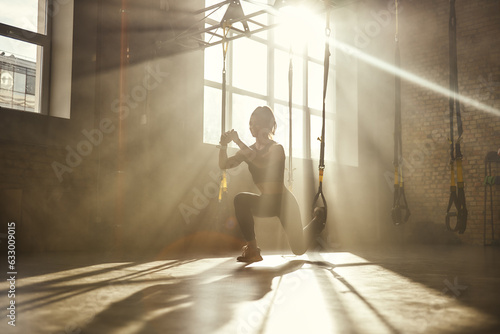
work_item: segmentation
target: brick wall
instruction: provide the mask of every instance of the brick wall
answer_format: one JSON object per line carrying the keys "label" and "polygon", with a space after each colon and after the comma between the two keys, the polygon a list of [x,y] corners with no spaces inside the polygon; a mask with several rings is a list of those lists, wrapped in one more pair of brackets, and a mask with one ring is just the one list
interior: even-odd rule
{"label": "brick wall", "polygon": [[[96,39],[95,32],[98,3],[92,0],[85,2],[75,2],[73,57],[74,65],[72,71],[71,119],[67,119],[5,109],[0,110],[0,240],[0,248],[8,221],[16,221],[16,251],[26,252],[83,250],[96,246],[96,228],[92,229],[96,213],[96,150],[84,157],[81,162],[72,164],[71,172],[64,172],[61,180],[55,173],[52,164],[56,162],[67,166],[67,146],[77,149],[77,145],[83,138],[82,129],[93,129],[93,116],[96,108],[95,97],[95,75]],[[58,110],[57,114],[64,114],[67,110]]]}
{"label": "brick wall", "polygon": [[65,163],[66,149],[18,142],[0,141],[0,215],[2,222],[2,229],[1,233],[5,233],[6,222],[16,222],[17,247],[18,251],[54,251],[82,249],[87,242],[90,217],[89,201],[95,189],[91,185],[89,174],[89,163],[84,163],[64,177],[64,182],[60,182],[52,167],[54,161]]}
{"label": "brick wall", "polygon": [[[402,93],[403,142],[405,162],[405,187],[412,212],[411,222],[431,221],[443,225],[449,196],[449,115],[448,98],[429,89],[403,80]],[[456,1],[458,63],[459,93],[500,111],[500,45],[498,38],[500,31],[500,0]],[[420,1],[405,1],[400,20],[400,34],[401,60],[403,69],[415,74],[424,79],[446,88],[449,84],[448,33],[449,1],[424,0]],[[467,244],[483,244],[484,176],[484,160],[487,152],[497,150],[500,146],[500,114],[495,115],[484,111],[473,105],[462,104],[463,137],[462,146],[467,205],[469,214],[467,231],[460,237]],[[496,201],[495,217],[497,233],[495,238],[500,238],[500,218],[498,212],[500,201]],[[490,232],[486,238],[489,243],[491,236]]]}

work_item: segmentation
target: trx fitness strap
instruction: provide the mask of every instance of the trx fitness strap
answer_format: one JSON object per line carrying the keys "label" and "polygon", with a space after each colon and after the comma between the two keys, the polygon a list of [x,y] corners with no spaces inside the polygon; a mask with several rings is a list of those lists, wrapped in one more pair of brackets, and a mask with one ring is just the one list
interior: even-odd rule
{"label": "trx fitness strap", "polygon": [[[446,226],[449,231],[457,232],[462,235],[466,229],[468,212],[467,211],[465,197],[462,164],[463,156],[461,152],[460,143],[463,132],[460,109],[460,104],[457,98],[458,92],[458,77],[457,56],[455,0],[450,0],[449,38],[449,42],[450,48],[449,52],[450,64],[450,96],[449,101],[450,121],[450,195],[446,217]],[[454,141],[454,128],[453,121],[454,111],[456,112],[458,136],[456,143]],[[450,219],[456,217],[456,222],[455,227],[451,227]],[[455,185],[455,176],[454,165],[455,161],[457,170],[457,182]],[[453,205],[457,211],[449,211]]]}
{"label": "trx fitness strap", "polygon": [[[409,209],[404,190],[403,169],[402,136],[401,105],[401,78],[398,72],[395,76],[395,111],[394,134],[394,158],[393,162],[394,168],[394,196],[392,212],[392,219],[394,224],[397,225],[407,222],[411,214]],[[400,69],[400,55],[398,29],[398,0],[395,0],[396,12],[396,25],[395,42],[396,46],[395,57],[395,64],[398,70]]]}
{"label": "trx fitness strap", "polygon": [[[223,52],[223,59],[222,82],[222,102],[221,107],[222,105],[221,120],[221,133],[223,134],[225,133],[226,113],[226,58],[228,47],[229,42],[227,39],[227,35],[231,27],[225,20],[222,25],[223,27],[223,40],[222,44]],[[226,170],[221,170],[221,181],[220,183],[218,200],[221,202],[224,193],[227,193],[227,179]]]}
{"label": "trx fitness strap", "polygon": [[313,205],[313,212],[320,195],[323,202],[324,208],[324,214],[325,220],[327,215],[327,204],[322,189],[323,177],[325,166],[324,162],[325,142],[325,119],[326,115],[325,110],[325,105],[327,88],[329,68],[329,62],[330,52],[329,48],[330,28],[330,13],[328,10],[327,12],[325,34],[325,43],[324,66],[324,83],[323,88],[322,121],[322,126],[321,137],[317,139],[320,141],[320,156],[318,170],[319,168],[319,185],[318,190],[314,198]]}

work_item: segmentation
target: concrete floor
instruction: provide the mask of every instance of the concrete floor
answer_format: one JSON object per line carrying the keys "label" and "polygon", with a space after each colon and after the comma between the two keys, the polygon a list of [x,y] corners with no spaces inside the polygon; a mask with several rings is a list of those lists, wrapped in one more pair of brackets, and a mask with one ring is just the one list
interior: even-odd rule
{"label": "concrete floor", "polygon": [[116,260],[102,255],[48,254],[18,258],[15,288],[16,327],[8,325],[8,281],[0,282],[0,306],[2,310],[0,333],[90,333],[94,334],[163,333],[412,333],[500,333],[500,248],[444,246],[379,249],[318,253],[312,252],[302,256],[264,253],[264,261],[246,266],[235,261],[236,253],[224,257],[188,257],[180,259],[155,259],[136,261]]}

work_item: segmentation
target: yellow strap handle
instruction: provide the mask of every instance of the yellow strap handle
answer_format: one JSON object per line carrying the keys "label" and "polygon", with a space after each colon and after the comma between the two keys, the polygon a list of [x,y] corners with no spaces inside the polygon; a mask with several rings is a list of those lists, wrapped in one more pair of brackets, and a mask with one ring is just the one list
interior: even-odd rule
{"label": "yellow strap handle", "polygon": [[227,182],[226,171],[224,170],[223,169],[222,173],[220,185],[219,190],[219,195],[218,199],[220,203],[222,200],[223,193],[226,193],[227,191]]}
{"label": "yellow strap handle", "polygon": [[230,24],[225,21],[224,21],[222,25],[223,25],[223,44],[222,42],[224,60],[225,60],[229,44],[227,40],[227,36],[231,27],[231,24]]}
{"label": "yellow strap handle", "polygon": [[453,160],[450,164],[450,186],[452,187],[456,186],[455,180],[455,176],[454,169]]}

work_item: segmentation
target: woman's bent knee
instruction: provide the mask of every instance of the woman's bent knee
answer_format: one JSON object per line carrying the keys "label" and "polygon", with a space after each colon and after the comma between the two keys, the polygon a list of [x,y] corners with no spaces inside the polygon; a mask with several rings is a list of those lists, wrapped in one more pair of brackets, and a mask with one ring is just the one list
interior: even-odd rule
{"label": "woman's bent knee", "polygon": [[296,255],[303,255],[307,250],[307,246],[302,244],[300,245],[290,245],[291,247],[292,252]]}
{"label": "woman's bent knee", "polygon": [[249,204],[249,199],[251,198],[251,194],[247,193],[238,193],[234,198],[234,204],[235,208],[239,207],[246,206]]}

